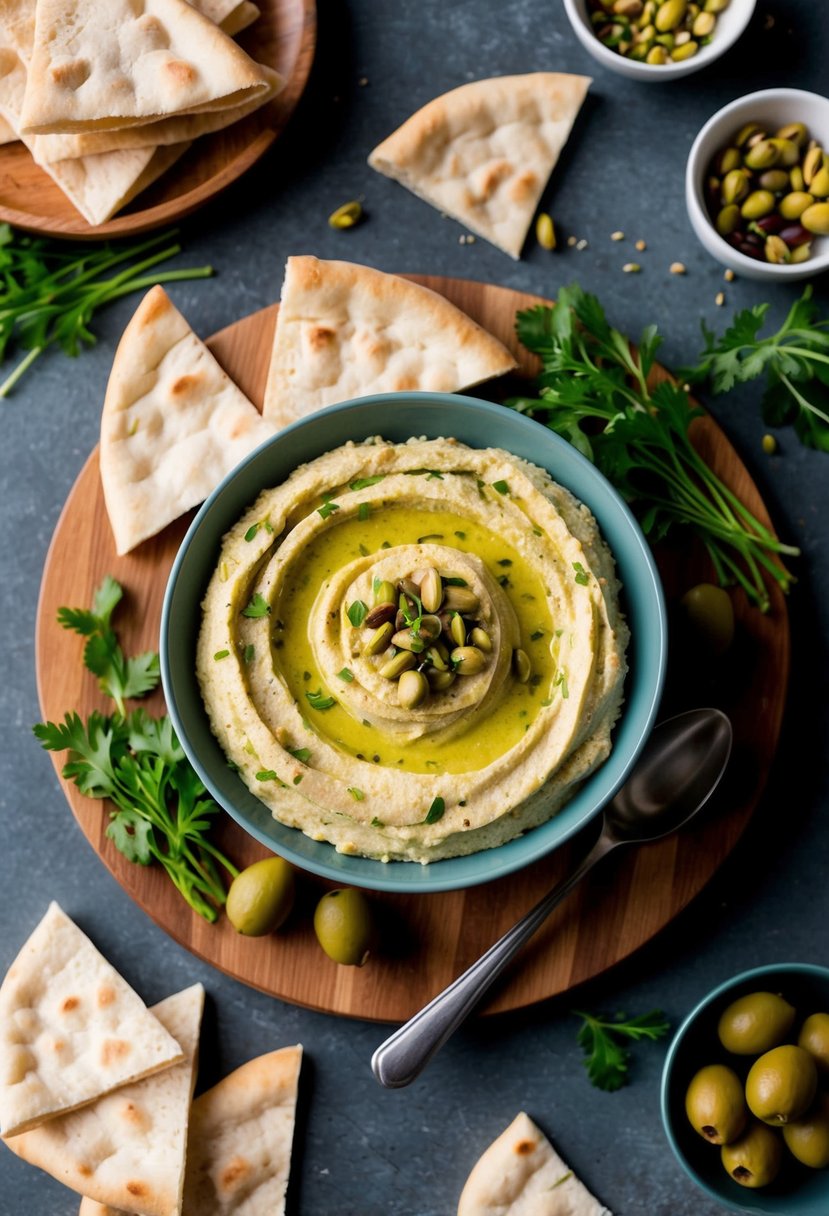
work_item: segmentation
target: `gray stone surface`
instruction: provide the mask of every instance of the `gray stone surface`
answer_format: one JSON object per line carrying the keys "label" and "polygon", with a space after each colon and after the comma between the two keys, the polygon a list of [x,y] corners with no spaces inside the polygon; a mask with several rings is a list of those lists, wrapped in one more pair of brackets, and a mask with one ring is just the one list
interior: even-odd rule
{"label": "gray stone surface", "polygon": [[[658,1090],[664,1044],[638,1050],[629,1088],[610,1096],[588,1085],[574,1040],[573,1006],[641,1011],[660,1005],[675,1023],[714,984],[749,965],[784,960],[826,961],[829,836],[824,809],[829,799],[827,685],[829,456],[804,450],[787,431],[775,458],[764,455],[756,388],[712,404],[763,489],[780,532],[803,548],[791,601],[794,649],[792,693],[772,782],[742,844],[700,898],[647,949],[576,994],[517,1015],[470,1023],[447,1047],[408,1091],[382,1092],[367,1067],[384,1028],[304,1011],[256,993],[210,969],[167,939],[114,882],[82,837],[30,728],[39,716],[34,677],[33,630],[42,563],[62,503],[96,438],[100,406],[115,343],[136,301],[124,299],[96,322],[99,344],[75,363],[49,354],[2,407],[0,568],[4,626],[0,781],[0,970],[4,970],[52,897],[57,899],[150,1002],[199,979],[209,990],[201,1084],[275,1045],[301,1041],[307,1051],[289,1209],[296,1216],[448,1216],[474,1159],[522,1107],[551,1134],[566,1159],[615,1213],[627,1216],[710,1216],[722,1210],[694,1188],[671,1157],[659,1123]],[[749,31],[737,48],[707,71],[670,85],[646,87],[601,70],[579,47],[556,0],[422,0],[418,3],[320,0],[320,45],[310,86],[292,125],[265,161],[223,197],[184,224],[182,264],[214,263],[216,280],[178,286],[171,292],[198,332],[206,335],[277,298],[285,255],[302,252],[350,258],[390,270],[438,272],[492,281],[549,295],[574,278],[601,296],[614,323],[633,332],[654,319],[664,328],[664,361],[678,366],[699,351],[699,319],[721,328],[733,309],[768,299],[780,318],[797,291],[739,281],[726,287],[727,308],[714,306],[723,271],[699,246],[687,222],[683,198],[684,163],[693,136],[711,113],[733,97],[771,84],[825,89],[829,33],[820,6],[805,0],[761,0]],[[590,72],[596,81],[545,200],[562,233],[585,237],[589,247],[550,255],[530,242],[520,264],[485,244],[459,245],[461,228],[365,166],[368,150],[425,100],[467,79],[542,68]],[[77,1211],[76,1197],[8,1152],[0,1152],[1,1216],[69,1216]],[[325,218],[336,205],[363,196],[369,221],[349,234],[330,231]],[[620,273],[638,237],[648,242],[639,277]],[[689,267],[684,279],[666,273],[675,258]],[[617,227],[629,236],[624,246],[608,240]]]}

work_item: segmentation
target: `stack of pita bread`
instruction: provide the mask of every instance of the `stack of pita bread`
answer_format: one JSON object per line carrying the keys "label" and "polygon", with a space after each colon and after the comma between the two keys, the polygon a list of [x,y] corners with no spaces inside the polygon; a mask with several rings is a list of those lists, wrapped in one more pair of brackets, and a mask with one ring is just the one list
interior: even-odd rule
{"label": "stack of pita bread", "polygon": [[272,99],[284,83],[276,71],[251,59],[229,36],[257,18],[259,10],[247,0],[82,0],[0,0],[0,115],[11,136],[19,138],[91,225],[103,223],[170,167],[198,136],[225,128]]}
{"label": "stack of pita bread", "polygon": [[574,1175],[541,1131],[525,1113],[521,1111],[507,1129],[489,1146],[473,1168],[462,1191],[458,1207],[458,1216],[611,1216],[609,1210],[600,1203]]}
{"label": "stack of pita bread", "polygon": [[425,200],[518,260],[542,192],[557,162],[591,82],[590,78],[563,73],[541,72],[475,81],[461,86],[429,102],[371,152],[368,163],[375,169],[401,183]]}
{"label": "stack of pita bread", "polygon": [[243,1209],[247,1216],[277,1216],[284,1212],[302,1047],[287,1047],[250,1061],[193,1101],[204,990],[199,983],[149,1008],[54,902],[9,969],[0,989],[0,1129],[6,1145],[21,1158],[41,1168],[82,1196],[81,1216],[134,1213],[144,1216],[228,1216]]}
{"label": "stack of pita bread", "polygon": [[424,390],[456,391],[512,370],[517,365],[510,351],[442,296],[410,281],[357,264],[291,256],[287,265],[264,399],[264,417],[221,368],[159,285],[148,292],[125,330],[115,356],[102,412],[100,466],[106,506],[119,555],[126,553],[205,499],[240,460],[279,428],[337,402],[377,392]]}

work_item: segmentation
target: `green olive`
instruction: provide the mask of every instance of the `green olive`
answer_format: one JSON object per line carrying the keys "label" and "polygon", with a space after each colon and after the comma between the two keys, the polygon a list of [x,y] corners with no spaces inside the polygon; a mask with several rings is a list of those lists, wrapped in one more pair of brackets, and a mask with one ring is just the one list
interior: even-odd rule
{"label": "green olive", "polygon": [[397,602],[397,592],[394,584],[387,580],[382,580],[374,586],[373,599],[374,605],[378,605]]}
{"label": "green olive", "polygon": [[726,173],[722,182],[721,199],[724,206],[740,202],[748,195],[750,184],[750,178],[745,169],[737,168]]}
{"label": "green olive", "polygon": [[689,623],[709,651],[716,655],[721,655],[731,646],[734,634],[734,619],[733,606],[728,593],[721,588],[708,583],[701,583],[689,589],[682,598],[681,603]]}
{"label": "green olive", "polygon": [[721,236],[728,236],[738,228],[740,221],[740,210],[738,204],[734,203],[724,206],[718,213],[715,222],[716,229]]}
{"label": "green olive", "polygon": [[782,139],[789,140],[799,147],[806,142],[808,133],[805,125],[800,122],[791,122],[781,127],[775,132],[775,136]]}
{"label": "green olive", "polygon": [[320,946],[331,959],[339,964],[362,966],[368,957],[374,941],[374,931],[370,906],[363,893],[353,887],[328,891],[318,902],[314,915],[314,929]]}
{"label": "green olive", "polygon": [[818,1012],[807,1017],[802,1026],[798,1040],[798,1045],[806,1050],[814,1059],[819,1073],[825,1077],[829,1076],[829,1013]]}
{"label": "green olive", "polygon": [[756,1189],[770,1184],[780,1171],[783,1155],[783,1143],[778,1134],[763,1123],[751,1121],[742,1136],[737,1140],[721,1149],[722,1164],[732,1178],[746,1188]]}
{"label": "green olive", "polygon": [[746,197],[741,206],[741,215],[746,219],[755,220],[762,218],[773,211],[775,207],[775,197],[770,191],[762,190],[754,190]]}
{"label": "green olive", "polygon": [[768,190],[774,193],[781,193],[788,190],[790,185],[790,174],[782,169],[769,169],[762,173],[758,178],[758,185],[763,189]]}
{"label": "green olive", "polygon": [[663,33],[670,31],[678,27],[685,17],[687,8],[687,0],[665,0],[658,8],[655,18],[656,29]]}
{"label": "green olive", "polygon": [[800,150],[798,145],[793,140],[779,137],[774,137],[769,141],[777,152],[777,163],[789,169],[800,162]]}
{"label": "green olive", "polygon": [[800,1117],[810,1106],[817,1088],[817,1071],[814,1060],[803,1048],[789,1043],[774,1048],[759,1057],[751,1067],[746,1080],[746,1100],[752,1113],[765,1122],[775,1126],[780,1126]]}
{"label": "green olive", "polygon": [[228,919],[239,933],[248,936],[263,936],[279,928],[288,917],[294,903],[294,872],[289,863],[282,858],[274,856],[254,863],[239,873],[229,888],[226,904]]}
{"label": "green olive", "polygon": [[796,1011],[782,996],[769,992],[761,991],[748,994],[732,1002],[723,1012],[718,1022],[718,1033],[720,1041],[727,1050],[737,1055],[759,1055],[784,1042],[794,1022]]}
{"label": "green olive", "polygon": [[814,1169],[823,1169],[829,1166],[829,1095],[821,1093],[814,1108],[801,1118],[791,1122],[783,1127],[783,1138],[790,1151],[799,1162]]}
{"label": "green olive", "polygon": [[765,170],[773,167],[778,163],[780,156],[780,151],[773,141],[769,139],[760,141],[749,148],[744,157],[745,166],[753,170]]}
{"label": "green olive", "polygon": [[799,220],[800,224],[809,231],[819,235],[829,235],[829,202],[814,203],[802,213]]}
{"label": "green olive", "polygon": [[742,1133],[748,1117],[742,1083],[734,1071],[723,1065],[715,1064],[703,1067],[693,1077],[686,1093],[685,1106],[687,1116],[691,1124],[700,1135],[711,1143],[718,1145],[728,1144]]}
{"label": "green olive", "polygon": [[778,205],[778,210],[784,218],[792,221],[797,220],[806,209],[814,203],[815,199],[811,193],[803,191],[791,191],[782,198]]}
{"label": "green olive", "polygon": [[742,163],[742,158],[739,148],[730,146],[723,149],[715,159],[715,170],[718,175],[722,176],[735,169],[739,169]]}
{"label": "green olive", "polygon": [[825,163],[822,168],[812,177],[809,188],[811,193],[818,198],[823,199],[829,196],[829,168]]}

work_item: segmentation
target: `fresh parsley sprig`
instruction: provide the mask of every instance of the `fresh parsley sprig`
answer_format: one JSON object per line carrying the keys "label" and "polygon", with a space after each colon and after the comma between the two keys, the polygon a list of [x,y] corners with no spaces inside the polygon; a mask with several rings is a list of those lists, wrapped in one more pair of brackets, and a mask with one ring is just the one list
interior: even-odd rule
{"label": "fresh parsley sprig", "polygon": [[636,351],[625,336],[610,326],[598,299],[575,284],[560,290],[556,308],[542,305],[517,313],[516,327],[521,342],[542,359],[543,371],[538,378],[539,398],[511,398],[505,404],[539,418],[595,463],[635,509],[644,532],[654,540],[662,539],[675,524],[691,527],[705,544],[720,584],[738,583],[763,611],[770,606],[766,578],[771,576],[786,592],[793,580],[780,555],[797,555],[798,549],[782,543],[750,512],[700,457],[689,438],[690,422],[702,413],[678,384],[665,381],[651,389],[649,379],[661,339],[655,326],[645,328]]}
{"label": "fresh parsley sprig", "polygon": [[611,1092],[617,1090],[627,1083],[630,1051],[619,1041],[625,1039],[634,1042],[646,1039],[657,1040],[665,1036],[670,1030],[670,1025],[661,1011],[656,1010],[631,1018],[619,1013],[615,1019],[608,1019],[603,1016],[574,1011],[574,1015],[584,1020],[576,1039],[585,1052],[584,1062],[590,1080],[596,1087]]}
{"label": "fresh parsley sprig", "polygon": [[803,445],[829,452],[829,318],[819,319],[817,307],[812,298],[812,286],[808,284],[801,298],[794,303],[781,327],[775,333],[759,338],[769,307],[767,303],[739,312],[720,339],[703,324],[706,347],[697,366],[682,373],[690,383],[706,383],[714,394],[729,392],[736,384],[747,383],[765,374],[766,384],[761,406],[763,419],[770,427],[792,424]]}
{"label": "fresh parsley sprig", "polygon": [[97,339],[88,326],[98,308],[127,294],[148,289],[158,283],[209,277],[214,271],[208,266],[155,273],[146,273],[181,252],[174,230],[139,242],[80,246],[27,236],[4,224],[0,224],[0,363],[4,360],[13,344],[28,352],[0,385],[0,397],[7,396],[27,370],[46,348],[57,343],[67,356],[76,357],[84,345],[93,345]]}
{"label": "fresh parsley sprig", "polygon": [[153,719],[141,708],[126,713],[124,700],[142,696],[156,687],[159,678],[158,657],[153,651],[131,659],[124,655],[111,624],[111,615],[123,596],[123,588],[108,575],[95,593],[92,610],[60,607],[58,615],[59,624],[86,637],[84,663],[98,678],[99,688],[116,701],[117,712],[109,717],[95,710],[85,724],[77,713],[66,713],[63,723],[46,722],[35,725],[34,733],[46,750],[69,752],[62,773],[87,797],[111,800],[110,821],[105,834],[128,860],[145,866],[157,861],[190,906],[208,921],[215,921],[226,896],[219,867],[235,878],[238,871],[207,837],[219,808],[188,762],[168,716]]}

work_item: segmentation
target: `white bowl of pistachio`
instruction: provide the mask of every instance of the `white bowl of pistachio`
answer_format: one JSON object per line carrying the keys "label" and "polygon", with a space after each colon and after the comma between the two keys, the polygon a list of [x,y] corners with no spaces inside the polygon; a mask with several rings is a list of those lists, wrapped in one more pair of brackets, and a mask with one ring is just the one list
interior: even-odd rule
{"label": "white bowl of pistachio", "polygon": [[564,0],[565,11],[579,40],[592,57],[609,69],[630,78],[652,82],[666,82],[700,70],[725,53],[743,33],[754,12],[756,0],[601,0]]}

